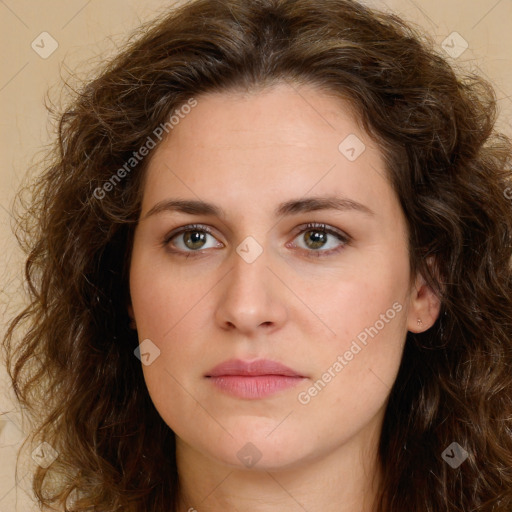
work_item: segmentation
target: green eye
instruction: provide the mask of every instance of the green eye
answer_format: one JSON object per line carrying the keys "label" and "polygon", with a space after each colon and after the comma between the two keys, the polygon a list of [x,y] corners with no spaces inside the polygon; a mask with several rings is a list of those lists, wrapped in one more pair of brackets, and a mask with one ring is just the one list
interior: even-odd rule
{"label": "green eye", "polygon": [[164,240],[163,245],[177,250],[175,252],[189,253],[211,248],[220,247],[224,246],[213,235],[211,231],[205,226],[185,226],[177,232],[175,232],[170,235]]}
{"label": "green eye", "polygon": [[[311,223],[304,226],[302,230],[296,235],[293,243],[286,245],[289,247],[299,248],[309,256],[326,256],[340,251],[352,238],[337,229],[328,227],[324,224]],[[163,245],[172,253],[190,256],[194,253],[200,255],[202,250],[224,247],[224,244],[217,240],[208,226],[198,225],[191,225],[183,227],[167,236],[163,241]]]}
{"label": "green eye", "polygon": [[350,237],[341,232],[339,232],[333,228],[330,228],[323,224],[307,224],[296,238],[298,247],[316,256],[325,255],[338,251],[350,241]]}
{"label": "green eye", "polygon": [[189,231],[182,233],[183,237],[183,241],[186,247],[193,250],[199,249],[203,247],[206,242],[207,234],[203,232],[199,231]]}
{"label": "green eye", "polygon": [[303,238],[306,245],[311,249],[316,249],[320,248],[327,243],[328,239],[328,233],[317,230],[308,230],[303,233]]}

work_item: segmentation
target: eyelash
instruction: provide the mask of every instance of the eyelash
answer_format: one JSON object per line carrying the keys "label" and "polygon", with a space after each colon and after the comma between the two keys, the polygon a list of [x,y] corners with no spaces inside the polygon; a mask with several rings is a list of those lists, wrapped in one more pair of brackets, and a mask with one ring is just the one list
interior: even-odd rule
{"label": "eyelash", "polygon": [[[321,223],[310,223],[300,226],[300,230],[294,236],[294,240],[298,236],[308,231],[320,231],[335,236],[342,244],[333,249],[325,250],[309,250],[298,247],[301,251],[305,252],[307,256],[315,258],[328,256],[339,252],[351,241],[351,237],[344,233]],[[199,256],[209,249],[193,251],[186,251],[170,249],[169,244],[173,238],[190,231],[200,231],[208,234],[215,238],[213,231],[208,226],[199,224],[185,225],[177,231],[174,231],[167,235],[162,242],[162,246],[172,253],[186,258]]]}

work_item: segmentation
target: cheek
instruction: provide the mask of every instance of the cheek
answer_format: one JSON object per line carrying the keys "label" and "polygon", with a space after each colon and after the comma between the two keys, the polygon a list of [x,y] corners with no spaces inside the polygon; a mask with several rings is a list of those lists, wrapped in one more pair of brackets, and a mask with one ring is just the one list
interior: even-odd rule
{"label": "cheek", "polygon": [[[198,410],[198,403],[193,399],[195,383],[200,379],[201,359],[200,332],[205,330],[200,326],[201,305],[200,298],[194,293],[183,293],[183,288],[165,286],[166,282],[156,280],[149,293],[144,285],[134,307],[138,329],[139,343],[146,343],[147,338],[151,341],[149,352],[154,351],[156,355],[148,365],[142,364],[142,369],[148,393],[154,405],[165,422],[178,436],[186,436],[194,415]],[[138,289],[136,282],[134,282],[134,292]],[[203,422],[208,420],[204,417]]]}
{"label": "cheek", "polygon": [[192,273],[175,264],[170,272],[168,262],[149,261],[147,253],[140,254],[134,251],[130,273],[130,288],[131,300],[136,320],[139,343],[146,343],[147,350],[150,354],[150,364],[142,364],[145,382],[150,396],[157,409],[168,425],[179,426],[181,413],[196,406],[187,390],[193,390],[193,382],[201,376],[201,358],[204,348],[200,343],[205,340],[204,332],[209,332],[206,324],[208,312],[211,316],[211,304],[208,308],[209,292],[216,282],[201,273]]}
{"label": "cheek", "polygon": [[150,338],[162,344],[168,344],[168,341],[183,322],[188,322],[192,316],[196,319],[197,314],[203,309],[199,306],[215,283],[214,276],[199,272],[192,272],[184,266],[170,264],[165,257],[152,257],[146,253],[139,254],[135,250],[130,271],[130,291],[132,304],[137,322],[139,337]]}
{"label": "cheek", "polygon": [[312,386],[306,390],[302,402],[311,401],[312,409],[321,414],[321,410],[328,411],[334,424],[340,421],[346,424],[347,418],[351,418],[351,428],[355,431],[371,419],[385,404],[397,375],[403,352],[403,346],[407,330],[405,295],[407,279],[398,277],[394,280],[392,272],[385,276],[381,274],[379,281],[375,275],[370,279],[349,283],[335,300],[336,305],[330,309],[330,314],[337,336],[332,338],[321,358],[322,363]]}
{"label": "cheek", "polygon": [[[343,375],[344,386],[353,381],[359,385],[372,381],[376,383],[380,379],[391,387],[401,358],[406,331],[406,319],[404,302],[398,290],[384,288],[366,287],[359,283],[346,286],[329,304],[324,315],[325,322],[334,333],[315,341],[316,352],[314,356],[319,364],[316,369],[324,375],[338,361],[334,373]],[[312,326],[310,332],[314,331]]]}
{"label": "cheek", "polygon": [[[294,280],[295,288],[302,296],[307,297],[307,307],[317,315],[304,315],[302,320],[296,311],[296,321],[322,341],[322,345],[337,350],[348,350],[350,341],[358,337],[363,343],[369,336],[367,329],[374,333],[376,328],[381,344],[392,343],[405,332],[405,315],[399,313],[406,310],[409,279],[407,254],[390,257],[385,261],[383,257],[367,258],[354,258],[346,268],[338,269],[335,274],[327,276],[319,276],[313,281],[308,278]],[[382,254],[385,252],[375,251],[373,255]],[[307,327],[302,323],[307,319]]]}
{"label": "cheek", "polygon": [[354,300],[340,300],[338,306],[347,308],[341,310],[335,327],[337,336],[322,344],[320,349],[310,354],[310,360],[315,362],[315,371],[307,385],[298,392],[297,400],[300,405],[297,417],[308,424],[309,430],[323,432],[323,443],[327,446],[332,443],[347,440],[363,429],[383,410],[396,377],[401,361],[406,330],[405,309],[402,303],[393,300],[393,294],[383,293],[371,300],[360,303]]}
{"label": "cheek", "polygon": [[332,415],[342,417],[349,410],[363,419],[370,410],[373,415],[384,403],[396,377],[400,363],[407,329],[406,302],[409,278],[407,254],[386,260],[380,259],[381,265],[364,263],[361,267],[353,266],[350,275],[330,286],[327,293],[309,291],[308,300],[312,310],[318,311],[322,321],[329,329],[319,329],[318,319],[310,319],[307,329],[314,342],[308,344],[316,348],[309,354],[315,369],[312,386],[306,389],[301,403],[317,403],[312,406],[329,407],[328,404],[337,404],[338,408],[332,409]]}

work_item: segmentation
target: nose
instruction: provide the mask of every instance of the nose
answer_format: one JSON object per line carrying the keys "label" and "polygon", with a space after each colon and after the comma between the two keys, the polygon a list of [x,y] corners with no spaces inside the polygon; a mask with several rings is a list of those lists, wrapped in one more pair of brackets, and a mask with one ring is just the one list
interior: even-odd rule
{"label": "nose", "polygon": [[279,329],[285,324],[288,313],[284,300],[283,285],[281,281],[275,277],[275,270],[271,271],[269,267],[269,259],[265,250],[255,261],[248,263],[235,251],[232,256],[233,266],[231,270],[222,281],[222,286],[216,308],[215,315],[216,322],[223,330],[236,331],[247,336],[256,336],[262,333],[268,334]]}

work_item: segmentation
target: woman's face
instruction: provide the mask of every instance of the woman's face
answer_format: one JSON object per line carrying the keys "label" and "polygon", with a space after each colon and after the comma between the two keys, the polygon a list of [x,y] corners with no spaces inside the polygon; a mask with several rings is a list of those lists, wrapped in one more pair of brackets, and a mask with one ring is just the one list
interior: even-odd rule
{"label": "woman's face", "polygon": [[178,455],[195,452],[227,465],[266,468],[290,467],[335,453],[346,446],[366,446],[377,438],[389,392],[397,374],[407,330],[425,330],[434,322],[437,311],[420,277],[410,276],[406,226],[399,202],[388,181],[381,152],[360,127],[346,105],[312,87],[282,85],[252,94],[219,93],[203,95],[153,154],[147,172],[140,220],[135,233],[130,273],[131,315],[135,318],[140,342],[145,380],[156,409],[176,435]]}

